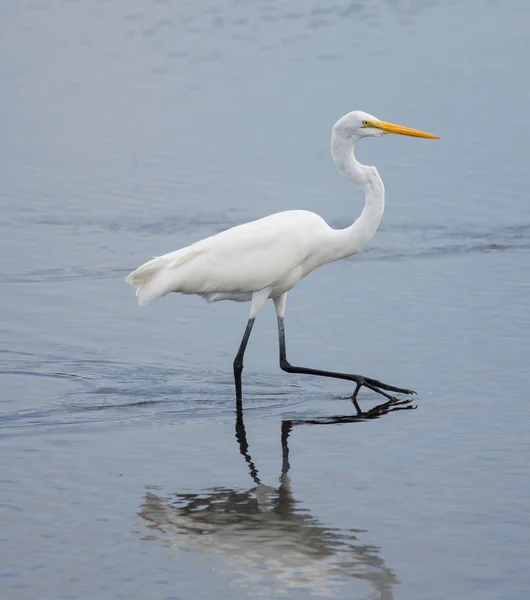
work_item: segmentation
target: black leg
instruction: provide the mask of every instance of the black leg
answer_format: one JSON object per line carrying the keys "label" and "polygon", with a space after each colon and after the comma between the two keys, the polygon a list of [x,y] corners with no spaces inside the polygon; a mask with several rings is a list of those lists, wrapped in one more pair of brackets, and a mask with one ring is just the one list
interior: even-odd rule
{"label": "black leg", "polygon": [[297,367],[290,364],[286,356],[286,351],[284,321],[283,317],[278,317],[279,350],[280,352],[280,365],[281,369],[287,372],[305,374],[335,378],[352,381],[356,383],[356,387],[352,396],[352,401],[358,413],[363,414],[357,402],[357,396],[361,387],[364,386],[392,401],[398,400],[386,392],[388,391],[397,393],[411,395],[416,393],[414,391],[389,385],[377,380],[359,375],[336,372],[302,367]]}
{"label": "black leg", "polygon": [[241,376],[243,368],[243,359],[249,337],[253,327],[255,319],[251,318],[247,321],[247,325],[238,351],[233,363],[236,392],[236,400],[241,402],[242,396],[242,378]]}

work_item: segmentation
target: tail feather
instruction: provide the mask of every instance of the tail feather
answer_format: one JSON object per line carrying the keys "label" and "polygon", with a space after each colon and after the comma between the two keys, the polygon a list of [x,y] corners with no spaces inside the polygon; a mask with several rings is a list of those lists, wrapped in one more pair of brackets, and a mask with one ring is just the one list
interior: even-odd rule
{"label": "tail feather", "polygon": [[139,304],[143,305],[160,297],[165,295],[161,279],[161,276],[166,268],[166,261],[160,257],[156,257],[139,267],[127,276],[125,281],[136,288],[136,294]]}
{"label": "tail feather", "polygon": [[172,291],[176,291],[177,281],[176,272],[179,266],[186,262],[198,254],[197,252],[189,252],[187,248],[180,251],[175,252],[159,257],[155,257],[142,265],[126,277],[125,281],[136,288],[136,294],[139,305],[144,305],[166,295]]}
{"label": "tail feather", "polygon": [[160,257],[154,257],[154,258],[145,263],[132,272],[124,280],[134,287],[138,287],[145,283],[148,279],[162,267],[164,262]]}

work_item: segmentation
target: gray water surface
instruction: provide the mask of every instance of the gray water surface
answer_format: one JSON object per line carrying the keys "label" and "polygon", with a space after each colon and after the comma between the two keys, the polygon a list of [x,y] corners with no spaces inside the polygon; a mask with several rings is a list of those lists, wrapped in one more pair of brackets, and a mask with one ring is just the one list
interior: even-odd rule
{"label": "gray water surface", "polygon": [[[530,7],[524,0],[386,1],[307,0],[247,2],[112,0],[20,0],[0,8],[0,202],[1,504],[0,596],[9,600],[106,599],[170,600],[321,597],[392,600],[526,600],[529,594],[530,498],[530,372],[530,203],[528,199]],[[361,373],[418,391],[417,409],[393,412],[361,422],[342,417],[354,415],[346,382],[283,374],[278,368],[275,314],[266,306],[253,331],[244,370],[244,422],[236,415],[231,363],[246,324],[248,305],[225,303],[207,306],[197,298],[172,296],[141,310],[123,277],[143,261],[234,225],[286,208],[314,209],[335,227],[347,226],[360,213],[363,195],[336,172],[329,154],[330,127],[342,114],[354,108],[441,136],[438,142],[390,136],[364,142],[357,153],[362,162],[377,165],[387,188],[387,207],[380,231],[361,255],[318,269],[290,294],[286,319],[288,350],[293,364]],[[365,390],[360,403],[368,411],[381,399]]]}

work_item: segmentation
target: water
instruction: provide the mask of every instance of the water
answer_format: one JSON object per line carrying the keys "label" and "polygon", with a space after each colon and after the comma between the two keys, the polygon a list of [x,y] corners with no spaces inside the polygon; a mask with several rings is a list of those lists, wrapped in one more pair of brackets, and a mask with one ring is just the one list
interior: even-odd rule
{"label": "water", "polygon": [[[324,597],[391,600],[526,600],[530,584],[526,553],[530,542],[528,403],[530,210],[527,194],[529,7],[523,0],[428,2],[413,1],[167,2],[24,0],[1,8],[0,244],[2,529],[0,592],[8,600],[119,598],[166,600]],[[283,374],[278,368],[273,310],[265,309],[253,332],[244,369],[244,417],[235,415],[231,363],[247,319],[247,306],[225,303],[207,307],[197,298],[171,297],[139,310],[123,277],[144,260],[233,225],[288,207],[315,210],[335,226],[348,225],[361,209],[361,194],[335,172],[329,153],[330,128],[337,118],[352,108],[440,135],[440,142],[389,137],[362,143],[359,159],[378,166],[387,188],[387,208],[381,229],[363,255],[318,269],[290,295],[286,322],[289,353],[294,364],[355,371],[418,390],[417,410],[391,412],[373,420],[355,421],[346,383]],[[364,391],[361,404],[367,411],[381,400]]]}

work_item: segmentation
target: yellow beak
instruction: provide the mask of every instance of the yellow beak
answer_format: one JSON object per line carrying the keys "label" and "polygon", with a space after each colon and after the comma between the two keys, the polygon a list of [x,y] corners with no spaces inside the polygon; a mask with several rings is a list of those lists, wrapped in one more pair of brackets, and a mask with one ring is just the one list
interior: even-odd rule
{"label": "yellow beak", "polygon": [[439,137],[422,131],[378,120],[374,120],[370,122],[370,126],[380,129],[388,133],[431,139],[439,139]]}

